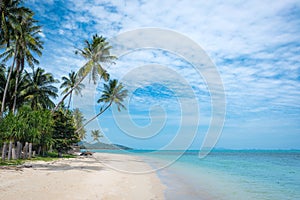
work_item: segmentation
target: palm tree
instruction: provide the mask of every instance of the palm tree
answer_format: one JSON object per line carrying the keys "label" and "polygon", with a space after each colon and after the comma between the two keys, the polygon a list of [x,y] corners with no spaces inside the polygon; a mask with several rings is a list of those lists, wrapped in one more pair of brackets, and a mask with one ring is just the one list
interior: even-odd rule
{"label": "palm tree", "polygon": [[[61,84],[60,88],[65,88],[61,94],[65,94],[68,93],[74,86],[74,91],[76,95],[81,94],[81,90],[84,88],[84,84],[80,83],[79,83],[76,88],[75,86],[78,80],[77,75],[78,74],[73,71],[70,72],[68,77],[65,76],[63,77],[62,78],[63,83]],[[71,91],[69,98],[68,106],[67,108],[69,109],[72,97],[73,91]]]}
{"label": "palm tree", "polygon": [[99,142],[99,138],[102,137],[100,130],[92,130],[91,133],[93,140],[94,141],[95,141]]}
{"label": "palm tree", "polygon": [[109,64],[113,64],[116,57],[110,55],[110,49],[112,48],[109,44],[104,37],[100,36],[99,38],[98,34],[94,35],[91,43],[87,40],[85,41],[85,45],[83,49],[79,49],[74,53],[79,54],[83,57],[83,58],[87,60],[87,61],[84,66],[79,69],[78,74],[80,78],[73,88],[70,89],[56,106],[53,111],[57,110],[60,105],[75,88],[89,75],[90,80],[94,80],[93,81],[95,85],[99,76],[106,81],[110,80],[109,79],[109,75],[107,71],[103,68],[102,64],[108,63]]}
{"label": "palm tree", "polygon": [[14,94],[14,101],[12,111],[14,114],[17,101],[17,93],[19,77],[23,70],[25,66],[25,61],[27,62],[30,67],[34,67],[34,64],[39,64],[39,61],[32,55],[34,54],[39,56],[43,55],[42,54],[41,50],[43,49],[42,43],[40,39],[39,33],[41,33],[41,26],[36,25],[37,21],[32,18],[32,16],[30,16],[20,22],[20,27],[19,31],[16,31],[15,38],[17,49],[16,47],[17,52],[16,67],[15,71],[16,71],[15,87]]}
{"label": "palm tree", "polygon": [[28,17],[33,15],[33,12],[29,9],[19,5],[23,2],[20,0],[2,0],[0,3],[1,25],[0,30],[0,47],[6,46],[5,52],[0,55],[1,58],[4,57],[3,62],[5,62],[12,58],[13,60],[11,67],[8,73],[5,87],[3,92],[1,109],[0,112],[0,118],[5,110],[5,105],[6,97],[11,76],[13,70],[16,62],[17,56],[16,51],[17,53],[17,45],[11,45],[12,41],[16,40],[15,36],[17,31],[20,30],[20,22],[24,19]]}
{"label": "palm tree", "polygon": [[118,111],[121,111],[121,107],[125,109],[125,107],[122,103],[127,96],[128,91],[127,91],[121,83],[118,84],[118,80],[114,79],[109,81],[109,84],[104,84],[104,89],[101,96],[98,100],[97,103],[105,103],[106,106],[102,107],[101,108],[99,113],[87,121],[83,126],[76,130],[76,134],[77,133],[84,127],[89,123],[106,111],[114,102],[117,105]]}
{"label": "palm tree", "polygon": [[10,46],[10,42],[12,33],[18,25],[19,21],[18,18],[23,17],[27,18],[26,17],[30,15],[32,15],[32,11],[26,7],[20,6],[22,2],[22,0],[2,0],[0,3],[0,15],[1,19],[0,28],[0,45],[1,45],[5,44],[7,48],[8,47]]}
{"label": "palm tree", "polygon": [[55,105],[51,98],[55,98],[59,95],[57,95],[58,89],[54,86],[53,85],[54,83],[58,83],[59,81],[55,79],[51,73],[46,73],[44,69],[38,68],[35,71],[34,67],[32,73],[30,73],[26,72],[28,81],[27,90],[24,92],[25,100],[29,101],[32,109],[36,109],[41,108],[51,109],[55,107]]}

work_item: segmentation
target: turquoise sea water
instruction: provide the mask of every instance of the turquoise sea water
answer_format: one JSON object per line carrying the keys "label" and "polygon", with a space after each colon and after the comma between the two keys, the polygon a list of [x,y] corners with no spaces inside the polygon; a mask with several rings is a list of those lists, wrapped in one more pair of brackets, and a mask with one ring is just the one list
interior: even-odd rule
{"label": "turquoise sea water", "polygon": [[280,200],[285,199],[296,200],[300,200],[300,151],[251,151],[224,150],[211,152],[208,156],[203,159],[199,159],[198,155],[198,151],[186,151],[180,158],[176,160],[178,153],[177,151],[160,151],[150,155],[146,151],[140,152],[136,155],[143,155],[146,161],[155,168],[160,166],[161,161],[176,161],[169,166],[157,171],[158,174],[162,181],[167,187],[165,194],[166,199],[214,199],[235,200],[245,199]]}

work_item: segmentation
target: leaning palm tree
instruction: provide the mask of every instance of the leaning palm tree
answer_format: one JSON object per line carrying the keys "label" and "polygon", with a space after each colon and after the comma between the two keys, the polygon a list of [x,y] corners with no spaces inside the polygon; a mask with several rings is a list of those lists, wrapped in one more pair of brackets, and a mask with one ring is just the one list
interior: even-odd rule
{"label": "leaning palm tree", "polygon": [[78,129],[76,130],[76,134],[77,133],[84,127],[89,123],[95,119],[107,110],[113,103],[117,105],[118,111],[121,111],[121,108],[125,109],[125,107],[122,103],[127,96],[128,91],[127,91],[121,83],[118,84],[118,80],[114,79],[109,81],[109,84],[104,84],[104,89],[101,96],[98,100],[97,103],[104,103],[105,105],[100,108],[100,112],[96,115],[90,119],[82,126]]}
{"label": "leaning palm tree", "polygon": [[[77,75],[78,74],[73,71],[70,72],[67,78],[66,76],[62,77],[62,81],[63,81],[60,87],[61,88],[65,88],[62,92],[61,94],[65,94],[68,93],[74,86],[74,91],[76,95],[81,94],[81,90],[84,88],[84,84],[80,83],[79,83],[76,88],[75,86],[78,80]],[[71,102],[73,92],[72,90],[69,96],[69,100],[67,109],[68,108],[69,109]]]}
{"label": "leaning palm tree", "polygon": [[31,108],[35,110],[40,108],[42,109],[46,108],[47,109],[51,109],[55,107],[55,105],[51,98],[55,98],[59,95],[57,95],[58,89],[52,85],[59,82],[59,81],[55,79],[51,73],[46,73],[44,69],[39,68],[35,69],[37,70],[33,69],[32,73],[30,73],[26,72],[28,81],[27,89],[24,93],[24,99],[28,101],[30,104]]}
{"label": "leaning palm tree", "polygon": [[85,45],[83,49],[78,49],[75,53],[80,55],[85,59],[88,61],[84,64],[84,66],[79,69],[78,74],[80,78],[73,88],[72,88],[65,94],[61,100],[56,106],[54,109],[54,111],[58,109],[60,105],[83,80],[89,75],[89,80],[93,80],[94,84],[96,84],[98,77],[99,77],[107,81],[109,80],[109,74],[104,68],[102,64],[113,64],[114,62],[113,61],[117,58],[114,56],[110,55],[110,49],[112,48],[109,44],[104,37],[100,36],[100,38],[97,34],[93,36],[92,43],[87,40],[85,41]]}

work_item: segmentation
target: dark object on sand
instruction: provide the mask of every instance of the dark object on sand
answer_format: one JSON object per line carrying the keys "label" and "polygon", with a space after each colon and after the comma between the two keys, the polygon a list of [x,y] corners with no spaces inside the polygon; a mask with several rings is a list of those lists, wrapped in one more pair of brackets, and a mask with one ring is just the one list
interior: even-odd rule
{"label": "dark object on sand", "polygon": [[79,155],[82,156],[92,156],[94,154],[92,152],[86,151],[87,152],[83,152]]}

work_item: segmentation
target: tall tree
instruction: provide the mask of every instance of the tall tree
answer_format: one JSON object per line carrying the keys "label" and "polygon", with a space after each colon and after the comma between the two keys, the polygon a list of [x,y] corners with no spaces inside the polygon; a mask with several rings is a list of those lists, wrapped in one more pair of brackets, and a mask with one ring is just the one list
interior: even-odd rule
{"label": "tall tree", "polygon": [[70,111],[65,112],[61,110],[58,110],[53,113],[54,122],[53,133],[53,137],[54,143],[53,147],[58,151],[58,156],[61,157],[61,153],[65,152],[70,149],[72,144],[79,142],[79,140],[78,136],[75,132],[75,129],[73,123],[72,115],[71,115]]}
{"label": "tall tree", "polygon": [[25,97],[25,100],[29,101],[32,109],[37,109],[42,108],[51,109],[55,107],[55,105],[51,98],[55,98],[59,95],[57,95],[58,89],[54,86],[53,85],[54,83],[58,83],[59,81],[55,79],[51,73],[46,73],[44,69],[38,68],[35,71],[34,67],[32,73],[30,73],[26,72],[28,81],[27,89],[24,93]]}
{"label": "tall tree", "polygon": [[0,3],[0,15],[1,19],[0,28],[0,45],[4,45],[9,48],[10,44],[11,36],[15,30],[19,25],[19,21],[18,18],[23,17],[25,18],[32,14],[31,10],[23,6],[22,5],[22,0],[1,0]]}
{"label": "tall tree", "polygon": [[96,84],[98,77],[99,77],[107,81],[109,80],[109,76],[108,72],[104,69],[103,64],[107,63],[109,64],[113,64],[114,62],[113,61],[117,58],[114,56],[110,55],[110,49],[112,48],[109,44],[104,37],[100,36],[99,38],[98,34],[94,35],[92,40],[90,43],[87,39],[85,42],[84,48],[82,49],[78,49],[75,53],[80,55],[85,59],[88,61],[84,64],[84,66],[79,69],[78,74],[80,78],[73,88],[72,88],[65,94],[61,100],[56,106],[54,110],[54,111],[58,109],[60,105],[75,88],[89,75],[89,80],[93,80],[94,84]]}
{"label": "tall tree", "polygon": [[62,76],[62,81],[63,81],[60,87],[61,88],[65,88],[62,93],[62,94],[66,94],[67,93],[74,87],[74,88],[71,92],[69,96],[68,108],[69,110],[71,102],[73,91],[74,91],[76,95],[81,94],[81,90],[84,88],[84,84],[80,83],[75,87],[76,84],[78,80],[77,73],[76,73],[73,71],[70,72],[72,73],[69,73],[68,77],[64,76],[63,78]]}
{"label": "tall tree", "polygon": [[15,52],[17,56],[16,61],[16,69],[15,67],[16,75],[15,84],[14,97],[14,101],[12,111],[14,114],[17,101],[17,93],[19,77],[23,70],[25,66],[25,61],[30,67],[34,67],[34,64],[39,64],[39,61],[33,56],[34,54],[39,56],[43,55],[41,50],[43,49],[42,43],[43,44],[40,38],[41,28],[41,26],[36,25],[37,21],[32,18],[32,16],[30,16],[24,19],[20,19],[20,28],[19,28],[14,35],[16,43],[15,42],[17,52]]}
{"label": "tall tree", "polygon": [[7,79],[3,94],[0,115],[1,118],[5,109],[5,105],[6,97],[11,76],[13,70],[16,62],[17,56],[16,51],[17,53],[17,45],[10,45],[14,41],[15,44],[17,44],[15,36],[16,32],[20,30],[20,21],[28,17],[33,15],[33,12],[29,9],[21,6],[22,0],[2,0],[0,3],[1,25],[0,30],[0,47],[6,46],[5,52],[2,54],[0,56],[2,59],[4,57],[3,61],[5,62],[12,58],[13,59],[11,67],[7,75]]}
{"label": "tall tree", "polygon": [[125,107],[122,103],[127,96],[128,91],[126,90],[122,84],[123,83],[118,83],[118,80],[114,79],[109,81],[109,84],[104,84],[104,89],[101,96],[98,100],[97,102],[100,103],[104,103],[105,105],[101,107],[100,112],[96,115],[87,121],[83,126],[76,130],[76,132],[78,132],[89,123],[95,119],[107,110],[113,103],[117,106],[119,112],[121,109],[121,108],[125,109]]}

